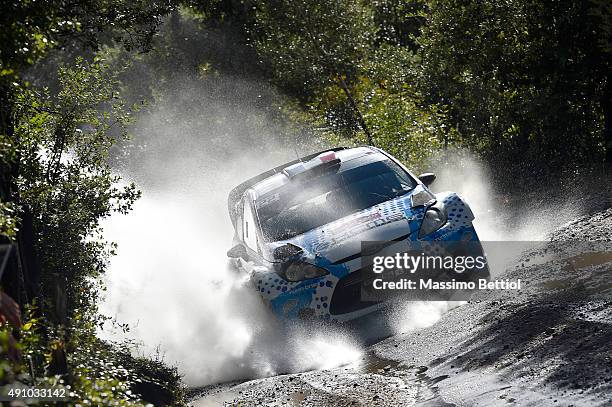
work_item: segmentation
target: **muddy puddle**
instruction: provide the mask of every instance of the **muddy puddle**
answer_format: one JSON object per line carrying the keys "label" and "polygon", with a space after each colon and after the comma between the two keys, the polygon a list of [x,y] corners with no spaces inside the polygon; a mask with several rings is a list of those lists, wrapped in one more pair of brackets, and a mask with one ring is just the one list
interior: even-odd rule
{"label": "muddy puddle", "polygon": [[566,271],[575,271],[579,269],[587,267],[598,266],[612,261],[612,251],[598,251],[596,252],[589,252],[580,254],[566,259],[567,264],[564,269]]}

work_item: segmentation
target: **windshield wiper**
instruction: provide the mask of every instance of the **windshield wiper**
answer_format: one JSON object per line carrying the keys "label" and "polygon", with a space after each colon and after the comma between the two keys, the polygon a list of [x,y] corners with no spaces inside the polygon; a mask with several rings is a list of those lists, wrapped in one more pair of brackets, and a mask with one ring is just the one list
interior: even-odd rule
{"label": "windshield wiper", "polygon": [[392,199],[393,199],[406,194],[411,191],[413,190],[411,189],[407,190],[401,189],[403,190],[396,191],[390,194],[382,195],[384,194],[379,194],[375,192],[370,192],[368,193],[385,199],[387,200]]}
{"label": "windshield wiper", "polygon": [[402,196],[412,191],[414,189],[409,189],[407,190],[404,189],[397,191],[393,194],[392,194],[391,198],[396,198],[400,196]]}

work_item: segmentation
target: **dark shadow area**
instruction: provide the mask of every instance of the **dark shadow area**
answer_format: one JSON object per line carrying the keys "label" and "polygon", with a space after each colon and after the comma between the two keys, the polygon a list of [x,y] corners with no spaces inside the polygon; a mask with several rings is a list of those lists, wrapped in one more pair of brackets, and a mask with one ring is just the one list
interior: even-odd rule
{"label": "dark shadow area", "polygon": [[[587,391],[594,389],[604,393],[612,391],[612,347],[612,326],[607,322],[584,320],[586,316],[579,311],[580,307],[589,303],[588,293],[578,289],[570,291],[559,292],[539,298],[525,304],[507,304],[481,317],[481,325],[489,325],[462,345],[461,349],[436,360],[439,363],[446,360],[454,366],[469,371],[476,368],[493,367],[505,369],[503,376],[526,377],[539,375],[543,368],[547,370],[547,384],[560,389],[580,389]],[[609,307],[612,302],[602,303],[601,307]]]}

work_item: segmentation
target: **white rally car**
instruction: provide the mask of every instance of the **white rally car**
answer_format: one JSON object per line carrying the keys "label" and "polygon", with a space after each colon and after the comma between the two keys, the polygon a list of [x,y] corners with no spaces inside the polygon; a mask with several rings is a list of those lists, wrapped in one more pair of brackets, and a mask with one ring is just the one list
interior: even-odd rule
{"label": "white rally car", "polygon": [[382,150],[374,147],[337,148],[311,155],[278,167],[245,181],[231,191],[228,202],[230,216],[235,229],[234,244],[227,256],[236,260],[240,268],[248,272],[255,287],[276,315],[290,319],[320,318],[334,321],[346,321],[368,314],[380,306],[377,302],[361,300],[360,287],[364,278],[361,261],[361,241],[469,241],[481,246],[472,223],[474,216],[468,205],[454,192],[434,194],[427,189],[436,176],[430,173],[416,177],[397,160]]}

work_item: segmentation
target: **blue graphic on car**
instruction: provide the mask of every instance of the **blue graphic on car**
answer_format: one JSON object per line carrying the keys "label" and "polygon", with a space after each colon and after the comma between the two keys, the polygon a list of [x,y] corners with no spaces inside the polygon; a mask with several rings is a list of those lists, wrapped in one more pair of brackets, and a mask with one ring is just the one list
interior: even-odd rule
{"label": "blue graphic on car", "polygon": [[240,269],[248,273],[254,286],[275,314],[286,319],[320,319],[336,321],[346,321],[363,316],[380,308],[381,304],[361,300],[360,290],[362,280],[361,241],[479,241],[473,225],[474,215],[465,201],[455,192],[433,193],[427,187],[436,177],[429,173],[416,177],[397,160],[383,150],[373,147],[344,148],[340,147],[311,155],[278,167],[245,181],[229,193],[228,208],[235,232],[233,247],[228,253]]}

